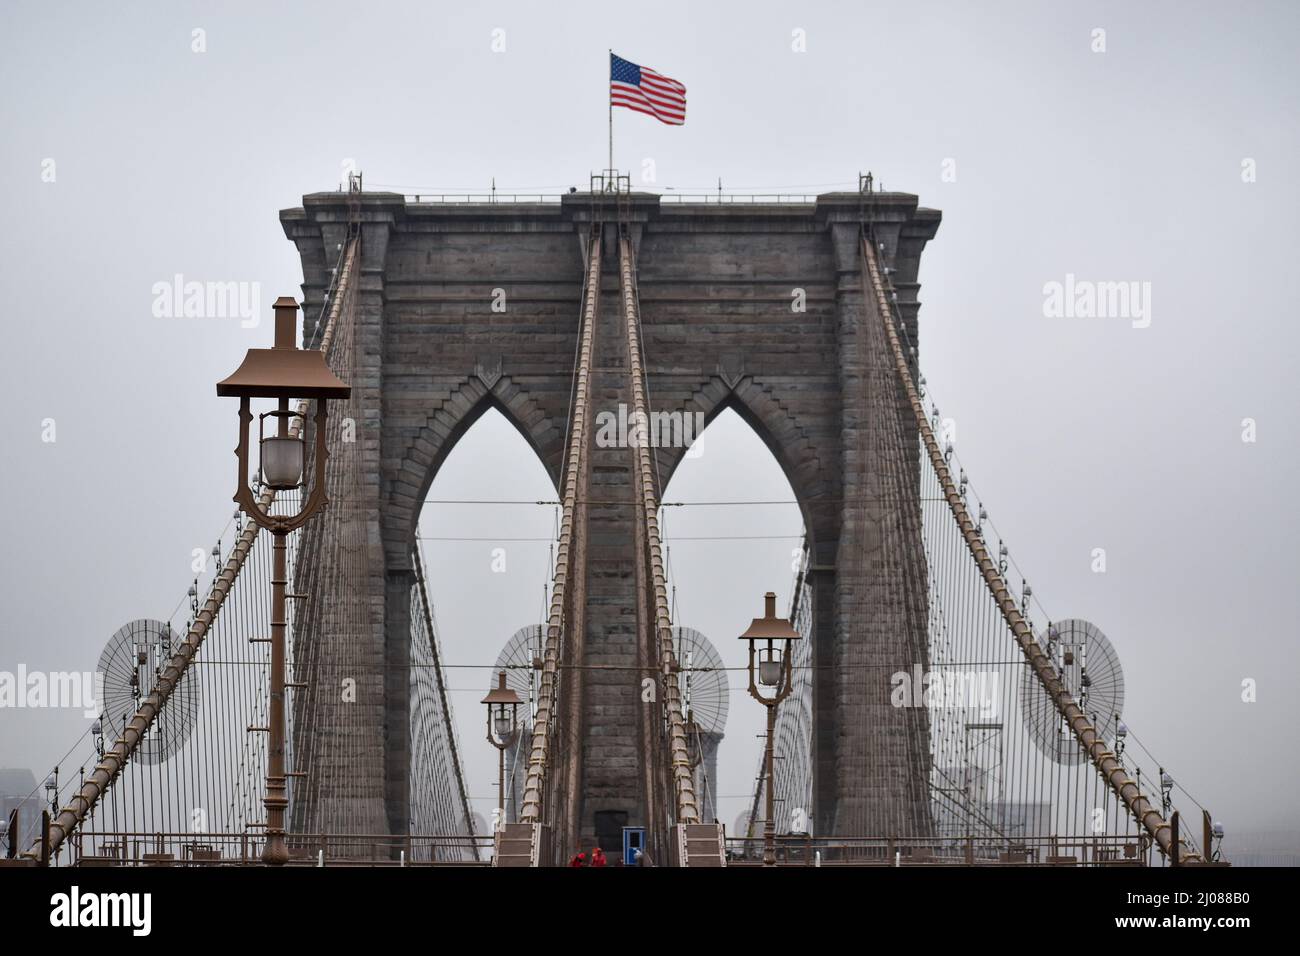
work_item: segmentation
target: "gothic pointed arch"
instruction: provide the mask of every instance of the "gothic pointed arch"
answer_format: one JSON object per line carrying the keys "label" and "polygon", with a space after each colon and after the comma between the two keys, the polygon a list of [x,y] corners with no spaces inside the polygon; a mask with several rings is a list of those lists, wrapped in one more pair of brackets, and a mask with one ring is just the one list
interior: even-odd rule
{"label": "gothic pointed arch", "polygon": [[555,422],[521,385],[500,371],[499,365],[488,369],[480,365],[437,401],[424,423],[406,444],[396,476],[386,494],[389,512],[385,526],[385,548],[390,565],[396,560],[399,566],[405,562],[419,517],[420,507],[439,469],[462,436],[490,409],[495,409],[517,430],[541,461],[553,483],[557,482],[563,446],[562,424]]}
{"label": "gothic pointed arch", "polygon": [[[772,389],[752,375],[729,376],[720,371],[694,387],[685,411],[702,414],[705,428],[726,408],[735,411],[758,436],[776,459],[795,494],[806,528],[813,539],[832,536],[835,517],[834,483],[806,429]],[[665,488],[689,449],[681,447],[659,447],[657,454],[661,481]],[[702,454],[708,455],[708,444],[702,444]]]}

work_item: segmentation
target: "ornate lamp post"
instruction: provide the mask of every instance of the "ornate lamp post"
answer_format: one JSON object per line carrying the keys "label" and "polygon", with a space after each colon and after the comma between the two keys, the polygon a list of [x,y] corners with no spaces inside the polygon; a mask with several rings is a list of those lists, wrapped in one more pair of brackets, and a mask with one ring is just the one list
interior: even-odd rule
{"label": "ornate lamp post", "polygon": [[[287,803],[285,765],[285,649],[287,563],[286,537],[326,505],[325,467],[327,458],[327,406],[329,399],[346,399],[351,388],[333,374],[320,351],[297,349],[297,301],[285,296],[275,301],[275,337],[272,349],[250,349],[235,373],[217,384],[217,396],[240,398],[237,488],[234,497],[243,512],[273,535],[270,702],[266,806],[267,816],[263,863],[281,865],[288,861],[284,819]],[[296,515],[272,515],[248,484],[250,403],[254,399],[276,399],[276,409],[259,415],[259,472],[262,485],[277,492],[301,488],[306,458],[302,414],[290,409],[290,399],[315,400],[314,433],[315,450],[312,487]],[[268,417],[275,423],[274,433],[268,437],[263,429]]]}
{"label": "ornate lamp post", "polygon": [[[777,707],[792,691],[791,642],[802,638],[788,620],[775,615],[776,594],[768,591],[765,595],[765,613],[763,618],[755,618],[740,639],[749,642],[749,694],[767,708],[767,731],[765,748],[766,802],[764,828],[764,866],[775,866],[774,779],[774,742]],[[760,686],[771,689],[767,696],[760,690]],[[760,654],[756,673],[755,650]],[[756,646],[765,642],[766,647]]]}
{"label": "ornate lamp post", "polygon": [[481,703],[487,706],[487,739],[499,751],[499,824],[505,824],[505,777],[504,772],[505,752],[514,740],[517,728],[517,710],[522,702],[516,692],[506,686],[506,671],[498,672],[498,685],[491,689]]}

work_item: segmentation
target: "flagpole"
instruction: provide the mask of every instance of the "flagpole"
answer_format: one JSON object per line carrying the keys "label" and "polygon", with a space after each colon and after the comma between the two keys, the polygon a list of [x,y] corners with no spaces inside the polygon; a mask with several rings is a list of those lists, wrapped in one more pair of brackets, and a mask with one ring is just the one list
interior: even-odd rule
{"label": "flagpole", "polygon": [[[613,148],[612,125],[612,96],[610,96],[608,112],[609,114],[608,126],[609,134],[609,167],[610,175],[613,175]],[[612,48],[609,49],[609,68],[606,83],[608,93],[609,82],[612,75],[612,61],[613,59]]]}

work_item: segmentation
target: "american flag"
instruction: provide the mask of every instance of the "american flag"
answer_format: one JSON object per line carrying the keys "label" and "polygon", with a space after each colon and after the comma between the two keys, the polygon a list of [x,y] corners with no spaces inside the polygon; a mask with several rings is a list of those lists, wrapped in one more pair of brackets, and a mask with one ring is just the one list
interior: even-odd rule
{"label": "american flag", "polygon": [[624,107],[650,115],[668,125],[683,125],[685,121],[686,99],[686,89],[683,84],[647,68],[623,59],[611,53],[610,105]]}

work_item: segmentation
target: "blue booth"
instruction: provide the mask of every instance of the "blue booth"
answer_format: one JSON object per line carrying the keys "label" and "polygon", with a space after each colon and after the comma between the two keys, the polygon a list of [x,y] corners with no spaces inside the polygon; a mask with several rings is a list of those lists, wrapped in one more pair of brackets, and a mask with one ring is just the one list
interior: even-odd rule
{"label": "blue booth", "polygon": [[636,855],[638,851],[644,852],[646,828],[641,827],[623,827],[623,862],[625,866],[637,866]]}

